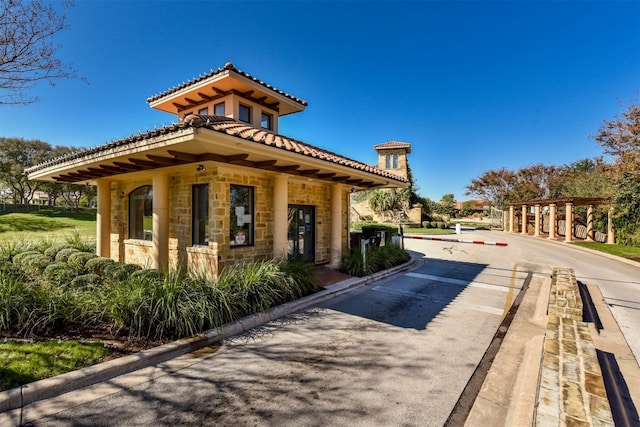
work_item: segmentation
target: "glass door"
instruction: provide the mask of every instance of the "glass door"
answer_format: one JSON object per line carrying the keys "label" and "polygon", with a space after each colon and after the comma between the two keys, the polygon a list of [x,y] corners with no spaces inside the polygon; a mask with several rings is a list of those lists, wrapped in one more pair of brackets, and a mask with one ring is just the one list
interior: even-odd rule
{"label": "glass door", "polygon": [[315,261],[315,207],[304,205],[289,205],[288,212],[288,256],[301,259],[305,261]]}

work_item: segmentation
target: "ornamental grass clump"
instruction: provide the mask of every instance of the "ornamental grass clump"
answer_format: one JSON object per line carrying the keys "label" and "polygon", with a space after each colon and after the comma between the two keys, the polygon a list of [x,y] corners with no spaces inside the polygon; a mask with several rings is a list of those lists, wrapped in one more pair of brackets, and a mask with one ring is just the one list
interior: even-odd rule
{"label": "ornamental grass clump", "polygon": [[128,330],[130,334],[138,337],[171,338],[190,336],[210,328],[221,326],[224,319],[224,311],[219,309],[228,303],[216,300],[222,296],[214,290],[210,283],[189,278],[184,270],[166,272],[161,278],[155,274],[139,274],[133,275],[123,282],[113,287],[107,292],[106,301],[110,318],[114,320],[114,326],[120,330]]}
{"label": "ornamental grass clump", "polygon": [[230,295],[231,300],[235,302],[235,316],[239,317],[268,309],[276,305],[294,298],[297,294],[296,285],[293,279],[279,268],[281,261],[277,260],[269,260],[265,261],[253,261],[229,266],[224,269],[218,280],[217,286]]}

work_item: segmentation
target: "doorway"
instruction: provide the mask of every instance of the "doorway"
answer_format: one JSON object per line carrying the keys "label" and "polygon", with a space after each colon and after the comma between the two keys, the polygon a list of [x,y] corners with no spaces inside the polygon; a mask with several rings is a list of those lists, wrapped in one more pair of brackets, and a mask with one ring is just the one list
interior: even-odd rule
{"label": "doorway", "polygon": [[311,262],[315,261],[315,206],[301,205],[289,205],[288,210],[288,256]]}

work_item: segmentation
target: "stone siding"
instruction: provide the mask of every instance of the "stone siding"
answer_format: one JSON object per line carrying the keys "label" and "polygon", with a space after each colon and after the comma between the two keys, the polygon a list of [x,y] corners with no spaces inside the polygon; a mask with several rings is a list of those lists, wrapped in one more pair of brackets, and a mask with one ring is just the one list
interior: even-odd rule
{"label": "stone siding", "polygon": [[[194,168],[181,168],[171,172],[169,180],[169,267],[185,266],[191,271],[215,275],[223,266],[243,261],[271,258],[273,253],[273,176],[266,172],[229,166],[206,164],[206,171],[194,172]],[[113,182],[111,192],[111,258],[148,267],[152,264],[153,247],[152,242],[132,239],[128,237],[128,200],[130,192],[143,185],[152,185],[152,179],[125,182]],[[288,185],[288,203],[315,206],[315,257],[317,264],[330,261],[331,227],[331,189],[332,183],[306,180],[290,177]],[[231,247],[230,242],[230,185],[251,186],[254,190],[254,246]],[[209,246],[192,246],[192,186],[198,184],[209,184]],[[349,191],[345,185],[342,193],[343,213],[342,224],[343,253],[347,251]]]}
{"label": "stone siding", "polygon": [[573,269],[555,268],[553,274],[548,310],[549,315],[544,343],[544,348],[538,393],[538,403],[535,414],[537,426],[556,426],[561,425],[584,426],[613,426],[613,419],[593,341],[588,324],[582,321],[582,302]]}

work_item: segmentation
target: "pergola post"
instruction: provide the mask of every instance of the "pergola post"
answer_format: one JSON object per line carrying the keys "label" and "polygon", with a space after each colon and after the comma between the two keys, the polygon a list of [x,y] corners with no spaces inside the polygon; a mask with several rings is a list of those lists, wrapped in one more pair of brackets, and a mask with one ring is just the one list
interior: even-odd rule
{"label": "pergola post", "polygon": [[153,269],[165,270],[168,268],[169,252],[168,238],[169,224],[169,180],[168,173],[160,170],[156,170],[153,175],[152,183],[153,187],[153,226],[152,230],[153,252]]}
{"label": "pergola post", "polygon": [[98,256],[105,257],[110,257],[111,211],[111,189],[110,187],[111,181],[103,179],[99,179],[97,182],[97,199],[96,232],[96,252]]}
{"label": "pergola post", "polygon": [[554,202],[549,205],[549,239],[555,239],[556,237],[557,218],[556,217],[557,206]]}
{"label": "pergola post", "polygon": [[565,214],[565,242],[571,242],[573,239],[574,222],[573,215],[573,202],[567,202],[565,206],[566,206]]}
{"label": "pergola post", "polygon": [[541,222],[541,205],[536,203],[535,208],[535,225],[534,234],[535,238],[540,236]]}
{"label": "pergola post", "polygon": [[612,219],[613,215],[613,207],[610,207],[608,211],[608,229],[607,240],[607,244],[614,244],[615,242],[615,236],[613,227],[613,223]]}
{"label": "pergola post", "polygon": [[288,225],[288,176],[283,174],[277,174],[273,180],[273,209],[274,213],[273,222],[273,258],[286,258],[288,249],[287,233]]}
{"label": "pergola post", "polygon": [[586,240],[589,241],[594,241],[594,226],[593,221],[594,223],[593,205],[588,205],[587,210],[587,223]]}
{"label": "pergola post", "polygon": [[510,205],[509,208],[509,230],[507,230],[511,233],[514,233],[515,231],[515,224],[514,226],[515,220],[515,210],[513,205]]}
{"label": "pergola post", "polygon": [[522,205],[522,227],[521,234],[523,235],[527,235],[527,214],[528,206],[526,205]]}

